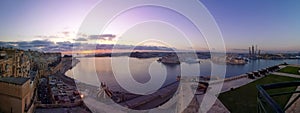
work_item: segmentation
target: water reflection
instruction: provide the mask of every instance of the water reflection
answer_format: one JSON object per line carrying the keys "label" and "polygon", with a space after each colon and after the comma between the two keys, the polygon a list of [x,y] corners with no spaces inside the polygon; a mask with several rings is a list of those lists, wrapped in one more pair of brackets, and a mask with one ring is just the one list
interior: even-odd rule
{"label": "water reflection", "polygon": [[[211,62],[208,60],[202,60],[201,64],[192,64],[182,63],[179,65],[166,65],[156,62],[157,58],[141,59],[124,57],[120,57],[116,59],[125,59],[123,58],[129,59],[129,64],[128,68],[124,67],[121,69],[129,69],[132,76],[137,82],[144,83],[148,82],[151,78],[150,74],[155,74],[155,76],[161,76],[166,74],[166,81],[164,82],[164,86],[176,81],[176,77],[180,75],[182,67],[182,74],[185,76],[195,76],[199,75],[203,76],[207,76],[211,75]],[[97,58],[79,58],[80,62],[71,70],[81,70],[79,71],[75,71],[77,76],[75,77],[76,79],[89,84],[97,86],[99,85],[98,80],[105,83],[108,85],[111,90],[116,90],[120,91],[124,90],[118,85],[112,70],[111,57],[99,57]],[[299,60],[295,59],[291,59],[287,60],[253,60],[249,63],[245,65],[227,65],[226,70],[226,77],[229,77],[243,74],[248,72],[257,70],[271,66],[286,62],[286,63],[291,64],[300,64]],[[72,71],[68,70],[65,74],[72,77]],[[94,76],[98,77],[97,81]],[[96,62],[94,66],[92,62]],[[96,74],[95,72],[96,69]],[[200,74],[199,72],[200,69]]]}

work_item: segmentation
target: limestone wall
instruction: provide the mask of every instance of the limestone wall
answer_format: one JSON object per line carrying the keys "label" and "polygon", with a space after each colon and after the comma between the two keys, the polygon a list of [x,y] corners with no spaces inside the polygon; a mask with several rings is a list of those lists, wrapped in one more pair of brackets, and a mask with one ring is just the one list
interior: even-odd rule
{"label": "limestone wall", "polygon": [[28,79],[23,85],[19,85],[2,82],[0,82],[0,108],[3,112],[8,113],[9,113],[12,111],[14,113],[23,113],[25,109],[25,105],[29,106],[30,104],[30,100],[35,97],[33,97],[34,89],[34,87],[30,85],[30,81]]}

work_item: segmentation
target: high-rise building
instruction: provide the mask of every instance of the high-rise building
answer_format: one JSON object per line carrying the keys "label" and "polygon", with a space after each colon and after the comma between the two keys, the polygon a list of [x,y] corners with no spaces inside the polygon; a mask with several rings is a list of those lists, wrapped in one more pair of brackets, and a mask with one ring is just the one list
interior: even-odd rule
{"label": "high-rise building", "polygon": [[261,52],[260,48],[259,50],[257,45],[253,46],[255,45],[253,45],[249,47],[249,58],[252,59],[256,59],[260,56]]}
{"label": "high-rise building", "polygon": [[249,47],[249,56],[251,57],[252,56],[251,51],[251,47]]}
{"label": "high-rise building", "polygon": [[252,56],[256,55],[255,54],[254,44],[253,46],[252,44]]}

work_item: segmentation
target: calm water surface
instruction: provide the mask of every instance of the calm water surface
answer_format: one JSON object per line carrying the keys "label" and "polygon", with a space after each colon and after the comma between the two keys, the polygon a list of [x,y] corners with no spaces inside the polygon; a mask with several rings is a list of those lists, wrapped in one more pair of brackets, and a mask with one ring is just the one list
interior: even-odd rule
{"label": "calm water surface", "polygon": [[[114,59],[117,63],[114,62],[114,66],[118,68],[117,72],[124,75],[124,77],[127,77],[125,71],[130,70],[131,75],[136,81],[141,83],[145,83],[151,79],[150,74],[154,76],[166,76],[166,80],[163,85],[167,85],[175,81],[177,76],[181,73],[186,76],[195,76],[199,75],[204,76],[209,76],[211,69],[211,62],[208,60],[202,60],[201,64],[192,64],[182,63],[179,65],[166,65],[156,62],[157,58],[141,59],[125,57],[114,57]],[[114,73],[112,66],[111,57],[98,57],[96,58],[78,58],[80,61],[73,69],[66,72],[66,75],[74,78],[79,81],[87,83],[92,85],[99,86],[99,81],[104,82],[108,85],[110,89],[115,90],[123,90],[118,84],[115,78]],[[290,59],[286,60],[255,60],[245,65],[227,65],[226,73],[225,77],[230,77],[240,75],[248,72],[257,70],[282,63],[287,62],[285,63],[292,64],[300,64],[300,60],[295,59],[295,60]],[[129,65],[123,65],[126,63],[125,61],[129,61]],[[181,70],[182,67],[185,70]]]}

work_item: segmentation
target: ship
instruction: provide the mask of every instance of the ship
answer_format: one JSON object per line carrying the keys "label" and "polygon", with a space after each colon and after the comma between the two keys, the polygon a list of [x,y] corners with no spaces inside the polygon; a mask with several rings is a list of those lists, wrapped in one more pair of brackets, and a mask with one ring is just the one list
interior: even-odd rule
{"label": "ship", "polygon": [[243,65],[248,63],[248,60],[243,58],[238,57],[228,58],[228,56],[226,60],[227,64],[236,65]]}
{"label": "ship", "polygon": [[189,64],[200,63],[201,63],[200,60],[193,58],[187,57],[189,58],[185,58],[181,59],[181,62],[184,62]]}
{"label": "ship", "polygon": [[180,64],[180,61],[177,55],[171,54],[166,56],[165,56],[158,59],[157,61],[162,63],[165,64]]}

